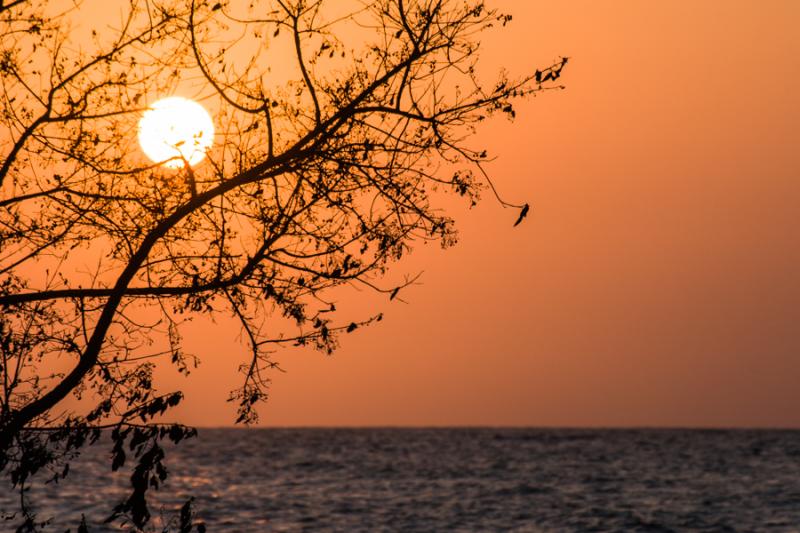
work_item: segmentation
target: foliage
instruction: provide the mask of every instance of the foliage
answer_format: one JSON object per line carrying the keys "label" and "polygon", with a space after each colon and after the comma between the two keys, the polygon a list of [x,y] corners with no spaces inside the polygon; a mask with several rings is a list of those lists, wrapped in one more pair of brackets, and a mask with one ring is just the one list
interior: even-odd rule
{"label": "foliage", "polygon": [[[256,421],[256,405],[266,398],[275,347],[301,345],[332,353],[339,335],[381,319],[381,314],[359,319],[339,317],[334,300],[337,288],[358,284],[395,297],[402,286],[381,287],[382,275],[416,243],[427,239],[448,247],[456,241],[454,222],[441,207],[442,193],[454,193],[475,204],[484,188],[494,188],[483,168],[488,154],[468,143],[478,123],[497,113],[513,117],[515,100],[555,88],[567,59],[524,76],[485,82],[478,68],[478,36],[490,26],[504,26],[512,18],[489,9],[479,0],[376,0],[360,2],[265,0],[249,4],[163,1],[124,3],[126,15],[114,30],[81,27],[81,5],[19,0],[0,3],[0,345],[2,388],[0,407],[0,468],[21,493],[23,530],[40,527],[24,490],[32,476],[67,476],[70,461],[85,445],[103,445],[102,430],[110,430],[113,471],[132,463],[130,496],[114,508],[109,520],[125,519],[136,528],[146,528],[150,515],[145,495],[167,479],[162,440],[181,441],[196,432],[179,424],[164,424],[162,415],[181,401],[182,393],[157,391],[153,374],[158,360],[166,360],[187,376],[197,360],[181,350],[180,323],[195,314],[230,315],[238,320],[250,349],[240,388],[232,392],[240,424]],[[169,93],[194,97],[214,112],[217,135],[205,163],[175,170],[147,162],[136,146],[136,122],[149,103]],[[86,411],[62,407],[71,394],[92,404]],[[181,513],[180,531],[192,529],[188,502]],[[529,209],[497,200],[519,210],[518,224]]]}

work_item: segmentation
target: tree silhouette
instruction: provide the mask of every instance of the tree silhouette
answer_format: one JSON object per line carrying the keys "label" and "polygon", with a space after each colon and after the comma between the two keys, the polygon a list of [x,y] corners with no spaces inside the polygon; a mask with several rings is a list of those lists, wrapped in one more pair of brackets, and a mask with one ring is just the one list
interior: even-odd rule
{"label": "tree silhouette", "polygon": [[[114,29],[81,27],[81,10],[71,4],[20,0],[0,2],[0,144],[0,374],[0,468],[20,491],[22,530],[38,527],[24,488],[34,474],[59,479],[82,447],[100,441],[101,429],[111,430],[113,471],[126,465],[126,451],[133,459],[130,496],[113,509],[111,520],[126,518],[137,528],[145,527],[150,517],[145,493],[165,480],[163,438],[177,442],[194,434],[192,428],[161,422],[163,413],[181,401],[181,392],[160,393],[152,382],[156,362],[165,359],[187,375],[197,360],[181,351],[180,322],[192,314],[231,315],[237,319],[250,348],[240,387],[230,395],[238,407],[238,424],[256,421],[256,405],[266,398],[274,346],[308,345],[331,354],[339,337],[382,317],[340,318],[333,299],[337,286],[361,285],[394,297],[403,286],[381,286],[381,275],[423,239],[449,246],[457,240],[453,221],[441,207],[442,195],[453,192],[474,204],[486,188],[505,206],[516,208],[519,224],[529,207],[502,202],[484,170],[487,153],[469,142],[478,123],[497,113],[513,117],[515,100],[555,88],[567,58],[515,79],[504,74],[487,83],[478,67],[478,36],[490,26],[504,26],[512,18],[487,8],[478,0],[377,0],[366,2],[267,0],[245,6],[234,3],[133,1]],[[203,164],[175,169],[146,161],[136,145],[136,124],[150,102],[174,93],[193,97],[213,111],[217,134]],[[84,411],[62,407],[67,396],[80,395],[92,405]]]}

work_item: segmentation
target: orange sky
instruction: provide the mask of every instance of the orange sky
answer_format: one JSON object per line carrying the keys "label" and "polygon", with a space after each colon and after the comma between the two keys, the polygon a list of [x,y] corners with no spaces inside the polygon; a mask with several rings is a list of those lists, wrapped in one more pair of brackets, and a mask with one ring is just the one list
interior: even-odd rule
{"label": "orange sky", "polygon": [[[523,73],[563,55],[573,57],[565,74],[566,92],[545,94],[521,106],[516,123],[493,122],[480,137],[499,159],[491,168],[496,182],[508,199],[533,203],[534,215],[518,228],[510,227],[517,213],[501,209],[488,198],[478,209],[460,211],[462,242],[449,251],[423,247],[394,273],[425,271],[421,284],[402,293],[409,304],[381,300],[387,320],[345,338],[341,349],[331,359],[315,352],[287,351],[279,357],[288,374],[275,374],[269,403],[260,411],[265,425],[800,426],[800,330],[797,326],[800,306],[800,148],[800,35],[796,30],[800,7],[796,1],[676,1],[663,3],[574,1],[523,2],[507,0],[494,3],[514,15],[514,23],[487,42],[486,63]],[[225,398],[236,382],[240,348],[231,324],[198,322],[187,329],[187,347],[202,358],[204,364],[181,386],[187,394],[182,420],[204,426],[230,424],[235,417]],[[369,295],[346,294],[342,305],[365,310]]]}

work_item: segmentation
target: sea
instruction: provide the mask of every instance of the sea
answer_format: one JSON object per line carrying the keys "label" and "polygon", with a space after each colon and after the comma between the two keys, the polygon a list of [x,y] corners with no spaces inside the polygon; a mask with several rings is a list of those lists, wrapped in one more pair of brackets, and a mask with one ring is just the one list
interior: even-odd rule
{"label": "sea", "polygon": [[[286,531],[399,532],[722,531],[800,531],[800,431],[758,430],[445,428],[387,429],[200,429],[199,436],[167,450],[168,481],[153,501],[152,529],[159,532],[175,515],[171,513],[190,497],[194,497],[195,520],[211,532],[281,532]],[[41,519],[54,517],[46,531],[74,531],[83,514],[91,531],[123,531],[131,528],[101,524],[113,505],[122,498],[130,471],[111,475],[109,461],[110,446],[100,442],[75,462],[67,479],[56,484],[34,485],[29,493]],[[19,497],[6,486],[0,494],[0,511],[13,512]],[[15,520],[4,522],[12,532]]]}

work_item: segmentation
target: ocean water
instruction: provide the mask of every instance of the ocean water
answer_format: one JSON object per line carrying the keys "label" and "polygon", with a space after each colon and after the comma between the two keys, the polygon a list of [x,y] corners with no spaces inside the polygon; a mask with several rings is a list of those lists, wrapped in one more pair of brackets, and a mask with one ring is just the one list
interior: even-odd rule
{"label": "ocean water", "polygon": [[[155,506],[176,507],[190,495],[195,496],[197,514],[210,532],[317,531],[489,532],[606,531],[800,531],[800,431],[485,429],[315,429],[201,430],[199,436],[169,451],[167,461],[170,477]],[[82,513],[91,521],[101,521],[122,496],[127,474],[110,477],[107,446],[96,446],[75,465],[66,481],[32,489],[41,517],[56,516],[53,532],[76,526]],[[6,489],[0,495],[0,510],[12,510],[16,496]],[[89,531],[112,531],[102,525]],[[155,508],[155,524],[161,519]]]}

